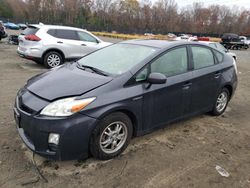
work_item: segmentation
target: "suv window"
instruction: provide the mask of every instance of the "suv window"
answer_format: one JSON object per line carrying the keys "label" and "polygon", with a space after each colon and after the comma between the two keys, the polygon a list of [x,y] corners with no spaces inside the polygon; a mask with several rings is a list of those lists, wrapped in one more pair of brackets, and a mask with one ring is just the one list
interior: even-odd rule
{"label": "suv window", "polygon": [[199,46],[192,46],[191,48],[193,55],[194,69],[198,69],[206,67],[213,65],[214,65],[215,61],[214,63],[214,58],[213,54],[211,50],[207,48]]}
{"label": "suv window", "polygon": [[36,34],[36,32],[40,29],[35,27],[30,26],[26,28],[21,34],[22,35],[27,35]]}
{"label": "suv window", "polygon": [[151,66],[151,72],[156,72],[161,73],[167,76],[171,76],[187,72],[188,68],[188,60],[187,51],[186,47],[182,47],[170,51],[163,55],[152,63]]}
{"label": "suv window", "polygon": [[93,37],[87,33],[79,31],[77,32],[78,34],[79,40],[84,41],[97,43],[97,40]]}
{"label": "suv window", "polygon": [[54,37],[56,37],[56,30],[54,29],[49,29],[47,32],[48,34]]}
{"label": "suv window", "polygon": [[47,33],[57,38],[72,40],[79,40],[79,38],[76,32],[77,31],[72,30],[60,29],[50,29]]}

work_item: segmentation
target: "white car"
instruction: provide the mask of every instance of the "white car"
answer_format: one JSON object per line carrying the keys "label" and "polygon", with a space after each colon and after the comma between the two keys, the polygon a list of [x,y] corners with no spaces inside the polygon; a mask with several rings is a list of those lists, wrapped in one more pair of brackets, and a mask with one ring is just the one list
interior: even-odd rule
{"label": "white car", "polygon": [[217,49],[230,55],[234,58],[235,62],[237,59],[237,58],[236,54],[231,52],[227,49],[221,44],[218,42],[204,41],[198,41],[201,43],[206,44]]}
{"label": "white car", "polygon": [[243,43],[247,45],[250,46],[250,40],[248,40],[248,38],[244,36],[239,36],[239,39],[243,42],[245,42]]}
{"label": "white car", "polygon": [[178,37],[174,38],[175,41],[198,41],[198,40],[197,36],[193,36],[185,34],[182,34]]}
{"label": "white car", "polygon": [[80,58],[96,50],[107,46],[113,44],[111,43],[105,42],[100,39],[94,35],[87,31],[82,29],[71,27],[51,25],[36,24],[38,25],[29,25],[18,38],[19,44],[17,51],[20,56],[34,61],[40,63],[44,64],[46,67],[51,68],[58,66],[66,61],[75,60]]}

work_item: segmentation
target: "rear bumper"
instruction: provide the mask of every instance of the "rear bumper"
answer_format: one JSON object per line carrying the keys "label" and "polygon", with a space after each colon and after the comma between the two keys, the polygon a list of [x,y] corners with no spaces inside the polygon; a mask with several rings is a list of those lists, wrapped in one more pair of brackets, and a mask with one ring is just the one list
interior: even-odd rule
{"label": "rear bumper", "polygon": [[21,57],[27,59],[37,62],[41,62],[40,63],[42,62],[42,58],[40,57],[36,57],[31,55],[33,54],[24,53],[23,51],[17,50],[17,54]]}
{"label": "rear bumper", "polygon": [[[64,118],[44,117],[46,116],[34,115],[30,114],[24,111],[19,108],[18,100],[17,99],[14,109],[14,115],[18,132],[21,138],[27,147],[34,152],[44,157],[55,160],[70,160],[75,159],[80,157],[87,158],[89,149],[88,150],[90,136],[93,129],[97,122],[97,120],[93,118],[81,114],[77,114],[70,117]],[[55,133],[60,135],[59,145],[52,147],[48,142],[48,138],[50,133]]]}

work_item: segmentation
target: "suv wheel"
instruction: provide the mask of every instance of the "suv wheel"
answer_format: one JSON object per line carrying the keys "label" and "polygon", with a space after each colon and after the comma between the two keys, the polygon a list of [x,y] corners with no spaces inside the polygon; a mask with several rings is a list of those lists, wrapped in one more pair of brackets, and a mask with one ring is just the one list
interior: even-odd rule
{"label": "suv wheel", "polygon": [[123,152],[125,150],[129,143],[132,136],[132,123],[129,117],[125,114],[120,112],[116,112],[109,115],[102,119],[98,125],[97,125],[92,134],[90,142],[90,151],[92,155],[96,158],[103,160],[105,160],[113,158],[117,156]]}
{"label": "suv wheel", "polygon": [[63,63],[63,59],[61,54],[57,52],[53,51],[46,53],[44,57],[44,65],[48,68],[53,68],[58,66],[62,64]]}
{"label": "suv wheel", "polygon": [[218,116],[224,113],[224,111],[225,111],[229,101],[230,95],[228,89],[224,88],[223,88],[217,97],[213,110],[212,109],[212,114],[216,116]]}

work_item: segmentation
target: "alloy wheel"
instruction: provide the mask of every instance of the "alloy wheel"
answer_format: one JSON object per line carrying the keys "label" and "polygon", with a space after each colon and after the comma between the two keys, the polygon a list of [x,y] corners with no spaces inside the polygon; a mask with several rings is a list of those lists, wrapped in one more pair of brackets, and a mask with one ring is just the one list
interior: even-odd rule
{"label": "alloy wheel", "polygon": [[228,94],[224,91],[218,96],[216,104],[216,109],[218,112],[222,112],[225,108],[227,106],[228,98]]}
{"label": "alloy wheel", "polygon": [[52,68],[60,65],[61,61],[59,56],[56,54],[52,54],[48,56],[47,61],[47,62],[50,68],[51,67]]}
{"label": "alloy wheel", "polygon": [[100,137],[100,142],[99,140],[100,147],[102,151],[108,154],[114,153],[121,149],[124,145],[126,141],[128,135],[128,131],[126,125],[122,122],[118,121],[120,122],[114,122],[110,124],[105,128]]}

